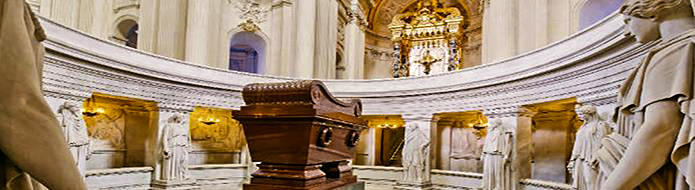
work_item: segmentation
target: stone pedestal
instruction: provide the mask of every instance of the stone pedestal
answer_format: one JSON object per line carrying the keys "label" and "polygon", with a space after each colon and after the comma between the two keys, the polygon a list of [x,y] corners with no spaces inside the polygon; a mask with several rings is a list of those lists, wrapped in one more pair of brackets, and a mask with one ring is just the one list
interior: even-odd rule
{"label": "stone pedestal", "polygon": [[199,190],[201,189],[199,185],[197,184],[195,180],[172,181],[153,180],[151,185],[151,189],[154,190]]}
{"label": "stone pedestal", "polygon": [[431,182],[418,183],[414,183],[402,181],[400,182],[398,182],[394,188],[394,189],[401,190],[429,190],[434,189],[432,186]]}

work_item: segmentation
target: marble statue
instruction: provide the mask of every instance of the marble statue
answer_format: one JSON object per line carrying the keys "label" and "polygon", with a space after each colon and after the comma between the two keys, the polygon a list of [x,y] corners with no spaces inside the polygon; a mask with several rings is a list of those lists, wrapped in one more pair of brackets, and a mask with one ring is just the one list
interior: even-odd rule
{"label": "marble statue", "polygon": [[599,173],[598,166],[598,161],[595,156],[601,145],[601,140],[611,132],[610,125],[599,117],[595,106],[587,105],[583,106],[577,106],[576,112],[580,120],[584,121],[577,133],[575,142],[567,168],[572,175],[573,182],[572,185],[573,188],[582,190],[587,189],[600,189],[600,187],[595,185]]}
{"label": "marble statue", "polygon": [[162,130],[161,147],[162,171],[161,176],[161,180],[168,180],[172,181],[188,179],[187,173],[188,165],[188,155],[191,148],[191,139],[187,130],[188,130],[185,124],[183,116],[179,114],[176,114],[168,118],[167,122]]}
{"label": "marble statue", "polygon": [[82,115],[80,107],[76,102],[71,102],[67,101],[59,107],[57,116],[62,128],[65,138],[68,143],[71,152],[81,173],[84,175],[86,171],[87,161],[90,155],[90,139],[88,135],[86,123],[82,118]]}
{"label": "marble statue", "polygon": [[483,163],[483,180],[482,185],[484,190],[503,190],[512,189],[511,174],[511,160],[510,158],[512,154],[512,132],[505,129],[502,125],[502,121],[499,119],[495,119],[490,127],[490,131],[485,138],[485,143],[483,147],[483,153],[482,157]]}
{"label": "marble statue", "polygon": [[695,108],[693,97],[695,71],[693,71],[695,42],[695,20],[689,0],[626,0],[619,10],[625,17],[626,28],[641,43],[647,43],[662,38],[661,42],[651,49],[642,62],[633,70],[619,90],[615,119],[620,133],[631,139],[624,153],[615,167],[601,185],[602,189],[610,190],[619,189],[686,189],[695,186],[695,154],[695,146],[690,146],[695,136],[694,124]]}
{"label": "marble statue", "polygon": [[43,61],[43,47],[41,42],[47,38],[36,17],[31,11],[29,5],[22,0],[0,0],[0,45],[0,59],[2,63],[0,70],[0,111],[0,189],[25,190],[39,189],[74,190],[84,190],[86,186],[72,156],[53,112],[45,100],[41,86],[41,80]]}
{"label": "marble statue", "polygon": [[402,153],[402,163],[404,170],[403,181],[414,182],[418,182],[429,181],[429,174],[428,165],[427,161],[430,153],[429,149],[430,145],[430,142],[427,136],[422,131],[417,124],[411,124],[406,127],[406,138],[404,146]]}

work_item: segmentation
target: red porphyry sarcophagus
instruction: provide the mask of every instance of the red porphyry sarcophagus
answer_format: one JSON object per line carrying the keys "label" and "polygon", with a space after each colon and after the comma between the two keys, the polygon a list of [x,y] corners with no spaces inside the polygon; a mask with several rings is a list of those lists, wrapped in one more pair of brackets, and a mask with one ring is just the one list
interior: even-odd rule
{"label": "red porphyry sarcophagus", "polygon": [[349,102],[343,102],[332,96],[322,82],[315,80],[305,80],[292,82],[252,84],[245,86],[242,93],[246,105],[241,107],[240,111],[234,113],[234,118],[242,123],[253,161],[260,161],[259,170],[253,173],[251,183],[244,185],[244,189],[331,189],[355,183],[357,178],[352,173],[348,162],[354,154],[361,130],[366,127],[366,121],[360,119],[362,105],[358,99],[354,99]]}

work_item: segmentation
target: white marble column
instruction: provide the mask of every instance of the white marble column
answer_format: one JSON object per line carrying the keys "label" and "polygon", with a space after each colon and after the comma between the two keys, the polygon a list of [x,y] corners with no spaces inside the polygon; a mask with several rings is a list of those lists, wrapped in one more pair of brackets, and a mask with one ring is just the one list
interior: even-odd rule
{"label": "white marble column", "polygon": [[156,50],[156,46],[158,26],[158,17],[159,11],[158,7],[161,0],[149,0],[147,1],[142,1],[140,7],[140,14],[138,34],[138,43],[137,45],[138,49],[155,53],[157,49]]}
{"label": "white marble column", "polygon": [[511,182],[513,186],[512,190],[520,189],[519,181],[522,179],[530,178],[532,169],[531,167],[532,139],[532,117],[537,112],[526,108],[518,106],[511,106],[513,107],[498,108],[486,110],[484,112],[491,124],[496,119],[500,119],[503,126],[505,128],[512,131],[513,138],[512,146],[513,148],[511,158],[512,165],[511,166],[512,169]]}
{"label": "white marble column", "polygon": [[109,29],[116,26],[112,26],[104,23],[110,20],[113,14],[113,10],[111,7],[111,2],[107,1],[93,1],[91,5],[92,7],[91,19],[81,20],[81,22],[89,33],[93,35],[103,39],[107,39],[113,35],[113,31]]}
{"label": "white marble column", "polygon": [[185,58],[185,48],[186,39],[185,41],[187,17],[187,0],[168,0],[166,1],[160,1],[159,8],[156,42],[156,53],[160,55],[182,60]]}
{"label": "white marble column", "polygon": [[344,79],[364,79],[365,55],[365,28],[366,22],[364,18],[363,12],[357,0],[352,0],[351,7],[348,11],[349,20],[345,28],[345,37],[344,60],[345,70]]}
{"label": "white marble column", "polygon": [[513,56],[517,54],[517,37],[516,39],[518,28],[518,8],[519,0],[485,0],[484,6],[483,23],[483,44],[482,48],[483,60],[483,64],[491,63],[497,61]]}
{"label": "white marble column", "polygon": [[[323,79],[334,79],[336,71],[336,55],[338,28],[337,24],[338,20],[338,5],[336,0],[324,0],[320,1],[316,1],[317,10],[316,17],[316,28],[314,62],[313,77]],[[301,25],[297,27],[305,27]]]}
{"label": "white marble column", "polygon": [[431,189],[432,185],[431,180],[431,176],[432,150],[433,145],[431,127],[436,124],[432,114],[415,114],[411,115],[407,114],[402,116],[406,123],[405,142],[403,149],[402,160],[404,169],[402,179],[398,181],[395,188],[398,189]]}
{"label": "white marble column", "polygon": [[293,68],[295,45],[295,29],[294,25],[295,21],[293,18],[294,15],[293,10],[293,2],[289,0],[273,0],[272,4],[270,24],[271,29],[270,36],[271,39],[270,48],[271,57],[268,65],[272,65],[268,70],[267,68],[268,74],[284,76],[290,76]]}
{"label": "white marble column", "polygon": [[312,78],[314,71],[314,64],[315,44],[317,24],[316,20],[317,12],[317,1],[309,0],[299,0],[295,2],[296,4],[296,15],[295,19],[296,27],[296,41],[294,65],[293,69],[292,76],[307,79]]}
{"label": "white marble column", "polygon": [[185,60],[186,42],[187,6],[187,0],[169,0],[165,1],[155,0],[141,1],[141,8],[138,41],[138,49],[148,51],[156,54],[181,60]]}
{"label": "white marble column", "polygon": [[223,1],[188,1],[187,23],[186,28],[185,60],[196,64],[207,65],[213,65],[219,61],[224,61],[218,59],[217,52],[214,48],[217,47],[218,43],[229,43],[228,41],[219,39],[220,27],[220,21],[219,17],[223,3]]}
{"label": "white marble column", "polygon": [[41,7],[44,7],[44,9],[40,9],[41,13],[40,15],[48,18],[60,24],[68,26],[72,28],[77,28],[80,10],[80,0],[43,0],[41,3]]}

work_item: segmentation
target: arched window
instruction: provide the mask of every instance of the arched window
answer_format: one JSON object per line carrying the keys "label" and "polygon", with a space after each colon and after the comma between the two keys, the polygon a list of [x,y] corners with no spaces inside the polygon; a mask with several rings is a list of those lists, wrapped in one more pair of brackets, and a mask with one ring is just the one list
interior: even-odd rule
{"label": "arched window", "polygon": [[139,25],[133,20],[129,19],[121,21],[118,25],[117,24],[116,33],[113,38],[117,41],[129,47],[133,48],[137,48],[138,32]]}
{"label": "arched window", "polygon": [[615,11],[619,8],[623,1],[624,0],[587,0],[581,8],[579,14],[579,29],[583,29],[599,21],[609,15]]}
{"label": "arched window", "polygon": [[264,59],[266,43],[262,38],[254,33],[250,32],[239,32],[233,36],[230,43],[229,56],[229,69],[232,70],[253,73],[263,73]]}

